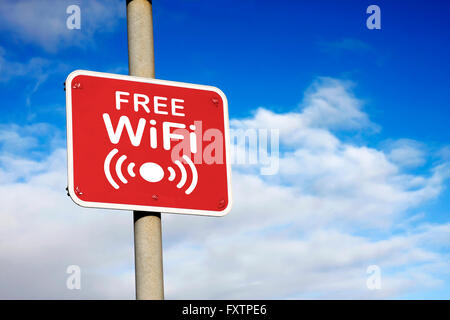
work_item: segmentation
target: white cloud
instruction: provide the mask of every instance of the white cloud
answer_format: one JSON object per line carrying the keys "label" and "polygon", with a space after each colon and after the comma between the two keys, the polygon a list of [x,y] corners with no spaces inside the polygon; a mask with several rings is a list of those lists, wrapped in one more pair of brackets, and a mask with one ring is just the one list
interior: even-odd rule
{"label": "white cloud", "polygon": [[[132,245],[132,217],[127,213],[84,209],[76,206],[66,194],[66,153],[64,149],[57,149],[42,162],[26,162],[22,159],[11,159],[13,167],[23,169],[11,171],[17,172],[16,182],[2,182],[0,186],[0,197],[2,204],[0,219],[1,232],[0,245],[0,268],[2,272],[1,285],[6,290],[0,290],[0,298],[49,298],[53,299],[64,298],[133,298],[134,276],[130,267],[133,258]],[[82,270],[81,292],[68,290],[65,283],[68,276],[66,272],[67,265],[78,264]]]}
{"label": "white cloud", "polygon": [[413,140],[407,139],[399,139],[401,140],[391,141],[387,144],[387,155],[390,160],[395,163],[403,167],[414,168],[423,165],[426,161],[426,157],[425,146],[421,143]]}
{"label": "white cloud", "polygon": [[[387,240],[371,241],[365,238],[343,233],[332,229],[322,229],[292,237],[284,236],[279,233],[258,235],[246,234],[211,234],[200,246],[180,241],[166,252],[166,260],[174,262],[167,267],[166,278],[172,280],[166,291],[176,298],[247,299],[322,298],[386,298],[395,296],[413,288],[433,284],[438,279],[423,272],[417,273],[415,266],[423,264],[432,265],[441,261],[439,256],[417,247],[412,237],[393,237]],[[382,271],[382,291],[369,291],[366,286],[366,267],[374,263],[379,265]],[[402,266],[402,272],[390,274],[388,269]],[[416,282],[417,278],[426,276],[428,281]]]}
{"label": "white cloud", "polygon": [[337,130],[356,130],[364,128],[366,130],[374,131],[378,129],[376,125],[371,123],[366,113],[361,110],[363,102],[355,97],[350,90],[353,84],[329,78],[320,78],[307,90],[303,101],[300,106],[302,110],[281,114],[277,114],[269,110],[262,108],[258,109],[252,118],[246,119],[235,119],[231,121],[231,126],[237,129],[260,128],[274,128],[279,129],[281,142],[288,146],[325,149],[335,149],[339,143],[338,138],[331,132]]}
{"label": "white cloud", "polygon": [[0,82],[4,82],[8,81],[12,78],[17,77],[21,77],[25,76],[30,77],[34,79],[40,79],[45,80],[46,76],[47,78],[46,72],[49,68],[51,64],[49,60],[41,58],[35,57],[26,62],[21,62],[8,60],[5,58],[5,54],[0,52]]}
{"label": "white cloud", "polygon": [[[0,154],[3,156],[23,156],[27,154],[28,158],[42,154],[48,155],[49,150],[55,149],[56,147],[60,147],[65,144],[63,134],[59,129],[52,125],[45,123],[32,123],[34,124],[21,126],[14,124],[0,124]],[[43,142],[45,139],[45,145]]]}
{"label": "white cloud", "polygon": [[[178,261],[173,269],[168,269],[169,277],[173,275],[184,286],[168,287],[175,296],[181,298],[189,291],[191,298],[269,298],[314,297],[363,298],[376,297],[395,297],[415,287],[427,287],[440,284],[439,279],[428,269],[445,261],[445,256],[427,248],[423,240],[424,234],[433,238],[434,230],[443,229],[445,236],[438,237],[441,248],[445,242],[441,240],[448,236],[446,225],[430,227],[430,232],[412,231],[410,224],[421,223],[420,218],[408,220],[408,212],[439,195],[450,172],[448,163],[438,165],[425,175],[404,173],[409,163],[391,160],[390,155],[382,150],[342,141],[332,132],[338,129],[355,130],[375,127],[362,110],[362,103],[352,95],[348,86],[337,80],[325,79],[314,84],[307,92],[300,110],[281,115],[260,107],[251,118],[230,121],[234,129],[261,128],[275,128],[280,130],[281,154],[279,175],[272,177],[259,177],[249,173],[247,166],[237,167],[233,175],[235,206],[229,216],[219,221],[206,220],[190,217],[168,217],[165,229],[169,258]],[[384,288],[381,292],[367,290],[365,269],[373,263],[382,267]],[[392,236],[402,222],[406,234]],[[366,232],[368,236],[355,236]],[[190,280],[182,282],[188,276]]]}
{"label": "white cloud", "polygon": [[366,127],[371,125],[366,114],[361,111],[362,101],[353,96],[350,89],[353,84],[348,82],[344,82],[330,78],[321,78],[310,87],[305,97],[303,104],[302,116],[307,125],[311,127],[324,127],[328,129],[350,129]]}
{"label": "white cloud", "polygon": [[[443,284],[441,276],[449,266],[445,248],[450,237],[450,223],[432,224],[424,222],[428,214],[414,215],[410,211],[439,196],[450,173],[449,164],[445,161],[435,167],[427,174],[404,173],[404,162],[391,160],[389,151],[344,142],[332,132],[341,128],[356,130],[372,126],[359,101],[351,93],[349,87],[336,80],[329,80],[316,85],[306,93],[302,109],[284,115],[260,108],[252,118],[231,121],[235,128],[279,128],[282,149],[279,175],[270,177],[254,175],[251,170],[236,168],[233,174],[234,208],[228,216],[221,218],[163,215],[165,287],[166,298],[394,298],[411,291],[437,287]],[[56,148],[45,158],[29,158],[26,151],[35,149],[40,140],[33,140],[31,131],[4,126],[2,136],[25,142],[24,149],[17,151],[10,145],[0,153],[8,158],[9,167],[0,161],[0,200],[2,204],[0,219],[0,289],[1,298],[133,298],[132,213],[78,208],[65,194],[66,174],[64,149]],[[77,263],[82,269],[82,289],[79,293],[65,289],[66,266]],[[382,273],[382,290],[372,290],[366,288],[367,267],[374,264],[380,266]],[[10,176],[3,181],[2,174]]]}
{"label": "white cloud", "polygon": [[[0,46],[0,84],[5,84],[12,80],[20,79],[22,82],[22,86],[25,87],[24,93],[25,91],[26,106],[31,106],[31,98],[37,91],[43,83],[47,81],[48,77],[55,73],[66,71],[68,70],[66,65],[58,61],[53,61],[38,57],[34,57],[24,62],[12,60],[6,57],[5,50]],[[32,83],[31,88],[29,83],[30,79]]]}
{"label": "white cloud", "polygon": [[[18,41],[35,44],[41,47],[48,52],[56,52],[58,49],[73,46],[79,46],[94,45],[93,36],[98,33],[111,31],[117,26],[119,19],[125,17],[125,2],[118,0],[95,0],[83,1],[61,0],[57,1],[49,0],[32,1],[26,0],[20,0],[16,1],[3,1],[0,7],[0,18],[2,21],[0,28],[5,32],[7,32]],[[74,4],[79,5],[81,10],[81,30],[69,30],[66,26],[66,20],[69,16],[66,12],[67,7]]]}

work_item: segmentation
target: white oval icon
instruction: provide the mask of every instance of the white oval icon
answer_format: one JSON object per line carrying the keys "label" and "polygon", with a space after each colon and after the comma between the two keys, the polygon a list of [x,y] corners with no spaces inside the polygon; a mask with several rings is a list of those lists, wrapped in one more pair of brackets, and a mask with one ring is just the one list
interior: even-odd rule
{"label": "white oval icon", "polygon": [[151,162],[148,162],[141,165],[139,170],[140,176],[144,179],[149,182],[158,182],[162,180],[164,176],[164,171],[161,166],[155,163]]}

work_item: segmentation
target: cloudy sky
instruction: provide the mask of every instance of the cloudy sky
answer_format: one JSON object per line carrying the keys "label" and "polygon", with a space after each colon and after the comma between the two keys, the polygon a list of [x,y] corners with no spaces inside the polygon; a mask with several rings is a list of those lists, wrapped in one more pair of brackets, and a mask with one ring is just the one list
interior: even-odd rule
{"label": "cloudy sky", "polygon": [[[442,1],[376,1],[381,9],[381,30],[366,29],[368,1],[259,1],[153,0],[155,43],[156,78],[217,86],[227,93],[232,129],[279,129],[279,169],[276,175],[262,175],[258,165],[233,166],[233,211],[223,218],[163,214],[165,293],[167,299],[281,299],[326,298],[362,299],[381,298],[450,298],[450,196],[449,63],[449,3]],[[59,1],[2,1],[0,8],[0,299],[134,299],[133,225],[131,212],[80,208],[67,197],[64,80],[71,71],[78,69],[128,74],[125,0]],[[66,8],[74,3],[81,7],[81,30],[68,30]],[[81,290],[68,290],[66,268],[72,264],[81,267]],[[369,266],[377,266],[381,272],[381,288],[372,291],[367,285]]]}

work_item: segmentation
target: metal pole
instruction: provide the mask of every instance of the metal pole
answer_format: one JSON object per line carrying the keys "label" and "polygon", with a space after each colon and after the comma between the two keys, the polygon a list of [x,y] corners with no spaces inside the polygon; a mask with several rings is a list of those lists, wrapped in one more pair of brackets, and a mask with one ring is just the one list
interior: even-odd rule
{"label": "metal pole", "polygon": [[[154,212],[146,212],[134,211],[135,274],[136,288],[136,299],[141,300],[160,300],[164,299],[162,251],[161,214]],[[154,64],[153,31],[152,14],[152,4],[151,0],[127,0],[127,18],[128,40],[129,70],[129,75],[151,78],[155,77]]]}

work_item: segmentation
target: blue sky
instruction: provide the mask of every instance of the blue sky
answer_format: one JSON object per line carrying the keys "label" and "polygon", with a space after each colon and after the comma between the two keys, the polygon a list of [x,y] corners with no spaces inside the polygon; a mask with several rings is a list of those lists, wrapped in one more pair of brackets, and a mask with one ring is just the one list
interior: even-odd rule
{"label": "blue sky", "polygon": [[[263,206],[257,198],[237,197],[235,209],[225,223],[168,217],[166,225],[166,284],[170,297],[182,297],[189,283],[174,265],[186,261],[188,253],[197,255],[198,259],[187,265],[201,270],[212,257],[221,261],[234,246],[241,241],[253,252],[250,245],[255,239],[278,242],[286,248],[287,255],[306,254],[308,245],[320,246],[321,250],[343,250],[335,260],[323,265],[319,256],[317,264],[330,271],[308,284],[299,279],[310,270],[301,264],[296,287],[270,291],[271,286],[286,280],[276,278],[266,269],[252,274],[232,272],[241,265],[238,260],[228,266],[229,279],[213,281],[220,290],[209,293],[206,285],[192,293],[192,297],[214,298],[229,297],[297,298],[309,297],[368,298],[449,298],[450,292],[448,241],[450,237],[448,184],[450,153],[450,107],[449,1],[264,1],[242,0],[218,1],[194,0],[153,1],[156,78],[217,86],[227,94],[232,128],[272,127],[280,130],[282,153],[279,176],[264,177],[247,168],[235,168],[236,193],[247,192],[264,195],[265,189],[277,195],[269,205]],[[78,208],[65,198],[59,198],[64,192],[65,105],[64,80],[71,71],[78,69],[128,74],[125,1],[98,1],[6,1],[0,5],[0,170],[0,182],[6,191],[39,188],[57,204],[55,212],[69,210],[65,219],[55,219],[63,224],[81,215],[86,219],[76,228],[80,234],[88,233],[90,219],[109,219],[111,213],[98,213],[95,218],[90,218],[91,210]],[[132,291],[132,242],[127,242],[120,257],[110,257],[112,269],[123,278],[115,291],[103,292],[86,289],[83,297],[125,297]],[[290,211],[278,222],[269,219],[253,231],[256,235],[246,236],[246,230],[231,232],[234,223],[252,223],[259,215],[238,219],[250,211],[259,212],[266,207],[281,213]],[[386,277],[387,290],[374,293],[358,283],[366,277],[364,265],[380,264]],[[81,247],[75,246],[68,258],[86,264],[91,283],[107,282],[93,258],[75,254]],[[71,4],[79,4],[82,18],[81,30],[67,30],[65,8]],[[366,29],[366,7],[376,3],[381,9],[381,30]],[[223,237],[218,240],[207,235],[183,234],[181,224],[191,222],[199,234],[210,222]],[[79,297],[70,292],[61,292],[49,274],[44,297]],[[129,216],[111,217],[111,231],[126,223],[127,230],[119,239],[130,236]],[[328,102],[340,120],[328,119],[314,99]],[[24,284],[20,284],[14,297],[42,297]],[[324,233],[328,232],[343,246],[325,248]],[[203,242],[206,238],[219,248],[212,256]],[[352,172],[352,167],[375,173],[357,179],[359,172]],[[321,206],[330,208],[302,218],[298,217]],[[364,255],[357,250],[373,252],[374,256],[350,262]],[[18,261],[27,256],[26,249],[22,256],[12,256],[4,261]],[[57,247],[36,256],[41,261]],[[281,203],[291,201],[295,213]],[[247,289],[241,291],[233,284],[235,280]],[[348,280],[359,269],[361,278]],[[380,191],[381,195],[371,197],[370,190]],[[257,264],[259,256],[246,255]],[[104,252],[100,243],[93,253]],[[198,281],[206,283],[210,280],[199,275]],[[343,208],[332,218],[336,206]],[[363,201],[376,209],[363,208]],[[367,194],[352,191],[367,188]],[[54,222],[56,230],[67,230]],[[398,256],[398,262],[384,264]],[[51,270],[62,268],[58,263]]]}

